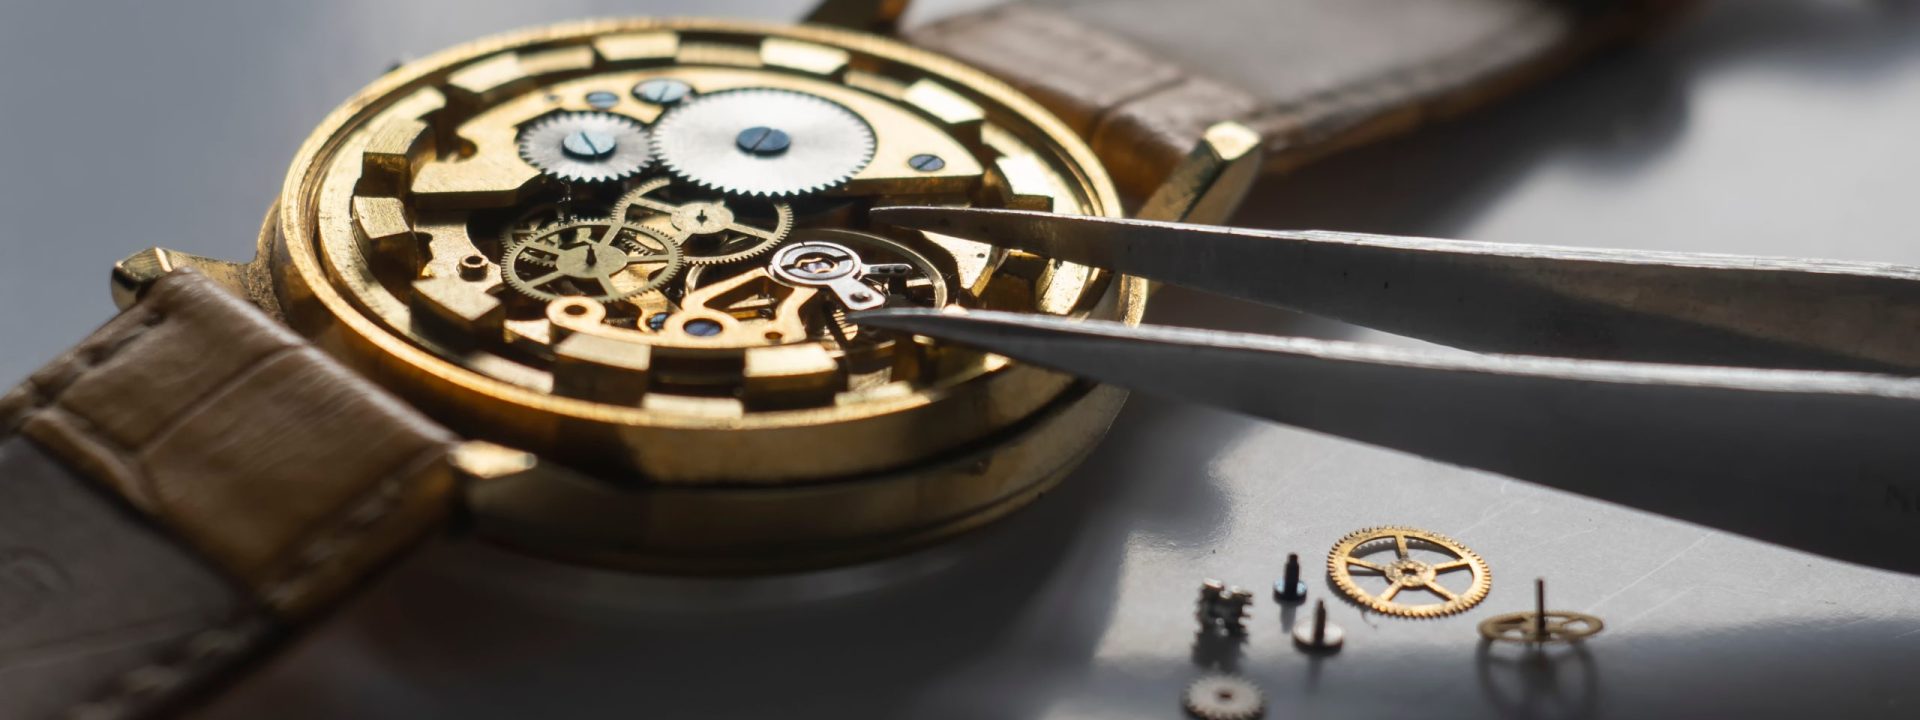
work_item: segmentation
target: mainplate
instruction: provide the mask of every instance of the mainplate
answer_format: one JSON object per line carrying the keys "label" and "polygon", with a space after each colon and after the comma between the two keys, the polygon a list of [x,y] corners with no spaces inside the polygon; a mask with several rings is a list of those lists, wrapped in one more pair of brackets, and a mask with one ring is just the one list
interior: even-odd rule
{"label": "mainplate", "polygon": [[[899,204],[1040,208],[1070,213],[1116,213],[1118,204],[1103,170],[1071,132],[1025,97],[973,70],[888,40],[836,30],[708,21],[631,20],[548,28],[459,48],[391,73],[331,117],[307,145],[289,178],[273,239],[290,262],[278,272],[295,321],[328,336],[456,430],[531,451],[645,500],[645,513],[691,513],[614,524],[647,536],[620,540],[622,557],[651,548],[721,548],[765,561],[768,547],[811,536],[815,555],[862,555],[860,537],[929,537],[977,524],[1026,499],[1066,470],[1103,427],[1116,395],[1092,392],[1068,378],[920,338],[862,331],[846,315],[867,307],[979,308],[1136,319],[1145,295],[1139,282],[962,240],[868,223],[871,208]],[[566,504],[553,498],[479,503],[524,525],[580,526],[579,517],[530,519]],[[828,528],[805,518],[830,496],[854,503]],[[754,523],[715,518],[713,506],[759,508]],[[514,498],[584,491],[544,482]],[[1053,438],[1029,452],[1004,436]],[[763,488],[808,488],[775,504]],[[667,488],[713,488],[699,496],[664,493]],[[998,461],[962,460],[978,449]],[[921,497],[907,506],[882,497]]]}

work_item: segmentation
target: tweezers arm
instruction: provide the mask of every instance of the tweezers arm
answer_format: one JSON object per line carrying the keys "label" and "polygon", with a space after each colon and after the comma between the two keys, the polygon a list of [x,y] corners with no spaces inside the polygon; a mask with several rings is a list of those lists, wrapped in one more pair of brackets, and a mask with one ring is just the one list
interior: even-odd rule
{"label": "tweezers arm", "polygon": [[878,220],[944,232],[1250,301],[1293,309],[1470,350],[1650,362],[1863,371],[1920,374],[1920,269],[1898,265],[1509,244],[1323,232],[1286,232],[980,209],[886,208],[873,213]]}
{"label": "tweezers arm", "polygon": [[1501,244],[1312,232],[1275,236],[1263,252],[1275,275],[1265,287],[1247,289],[1260,300],[1416,338],[1481,351],[1687,364],[1920,373],[1920,278],[1912,268],[1877,264]]}
{"label": "tweezers arm", "polygon": [[974,313],[968,317],[911,317],[919,331],[1145,392],[1228,408],[1295,426],[1494,472],[1856,563],[1920,574],[1920,471],[1920,380],[1848,373],[1715,368],[1412,351],[1360,344],[1090,322],[1079,323],[998,313]]}

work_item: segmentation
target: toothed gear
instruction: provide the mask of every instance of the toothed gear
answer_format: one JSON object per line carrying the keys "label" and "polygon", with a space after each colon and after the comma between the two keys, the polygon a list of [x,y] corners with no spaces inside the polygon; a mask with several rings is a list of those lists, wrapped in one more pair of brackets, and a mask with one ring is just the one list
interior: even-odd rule
{"label": "toothed gear", "polygon": [[[1360,606],[1383,614],[1412,618],[1434,618],[1455,614],[1470,609],[1486,597],[1491,588],[1491,570],[1478,554],[1452,538],[1421,529],[1401,526],[1385,526],[1354,531],[1337,542],[1328,555],[1328,570],[1335,587]],[[1376,574],[1387,582],[1387,588],[1377,594],[1362,588],[1353,577],[1354,567]],[[1410,604],[1396,601],[1402,592],[1424,591],[1441,601],[1436,603]],[[1446,560],[1430,561],[1411,556],[1412,543],[1448,556]],[[1364,557],[1380,547],[1373,544],[1392,540],[1393,559],[1368,560]],[[1471,579],[1452,582],[1457,588],[1464,583],[1465,589],[1456,591],[1441,582],[1464,574]]]}
{"label": "toothed gear", "polygon": [[[752,259],[770,251],[785,240],[793,225],[793,214],[789,204],[756,199],[725,201],[708,193],[688,193],[668,179],[662,178],[646,182],[629,191],[616,203],[610,217],[641,223],[669,232],[682,247],[689,265],[698,267],[731,263]],[[735,208],[756,210],[761,219],[743,220]],[[744,208],[741,202],[764,207]]]}
{"label": "toothed gear", "polygon": [[1231,675],[1212,675],[1198,679],[1188,686],[1183,696],[1183,703],[1188,713],[1201,720],[1252,720],[1261,716],[1264,709],[1264,697],[1259,688],[1246,679]]}
{"label": "toothed gear", "polygon": [[[796,196],[826,190],[846,182],[871,161],[875,145],[874,132],[857,114],[824,98],[799,92],[770,89],[740,89],[701,95],[669,111],[652,129],[652,152],[671,173],[698,186],[730,194],[774,198]],[[743,148],[749,137],[777,137],[768,150],[757,152]]]}
{"label": "toothed gear", "polygon": [[[558,224],[567,219],[563,214],[559,205],[550,203],[536,206],[522,213],[500,230],[497,239],[497,247],[501,249],[503,258],[507,251],[524,242],[548,228]],[[522,259],[523,260],[552,267],[551,257],[535,253]]]}
{"label": "toothed gear", "polygon": [[525,161],[549,175],[567,182],[592,183],[612,182],[635,176],[647,168],[653,159],[649,134],[636,120],[604,112],[563,112],[541,118],[525,128],[519,138],[519,154]]}
{"label": "toothed gear", "polygon": [[680,271],[685,261],[679,246],[662,232],[638,225],[605,219],[571,221],[550,226],[507,249],[500,264],[502,279],[515,290],[535,299],[551,301],[564,297],[581,297],[602,302],[626,299],[660,289]]}

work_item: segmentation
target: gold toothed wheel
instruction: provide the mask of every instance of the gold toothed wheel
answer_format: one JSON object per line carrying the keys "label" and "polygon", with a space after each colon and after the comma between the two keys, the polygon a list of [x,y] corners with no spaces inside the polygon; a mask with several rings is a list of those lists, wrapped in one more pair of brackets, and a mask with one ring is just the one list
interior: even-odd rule
{"label": "gold toothed wheel", "polygon": [[[1443,535],[1411,527],[1387,526],[1357,530],[1338,541],[1328,555],[1329,575],[1338,589],[1359,605],[1383,614],[1414,618],[1442,617],[1465,611],[1482,601],[1491,589],[1491,570],[1480,556],[1457,541]],[[1414,603],[1407,601],[1418,594],[1438,602]],[[1369,590],[1384,585],[1384,590]]]}
{"label": "gold toothed wheel", "polygon": [[1478,627],[1481,636],[1490,641],[1535,644],[1578,642],[1603,630],[1605,626],[1601,619],[1589,614],[1567,611],[1550,611],[1543,615],[1535,612],[1519,612],[1499,615],[1482,622]]}

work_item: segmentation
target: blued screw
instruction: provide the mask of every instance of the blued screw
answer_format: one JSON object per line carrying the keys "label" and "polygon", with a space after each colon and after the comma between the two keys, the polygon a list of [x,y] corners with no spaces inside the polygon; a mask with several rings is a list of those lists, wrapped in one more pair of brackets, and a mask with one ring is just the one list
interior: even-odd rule
{"label": "blued screw", "polygon": [[1307,591],[1305,583],[1300,579],[1300,567],[1298,554],[1290,553],[1286,562],[1283,579],[1274,585],[1275,596],[1280,602],[1295,603],[1303,600]]}
{"label": "blued screw", "polygon": [[924,172],[933,172],[941,170],[946,166],[944,159],[936,155],[923,153],[914,155],[909,159],[908,163],[913,169]]}
{"label": "blued screw", "polygon": [[736,138],[736,144],[742,151],[759,156],[773,156],[784,152],[791,146],[791,138],[784,131],[763,126],[754,126],[741,131]]}
{"label": "blued screw", "polygon": [[612,108],[618,104],[619,98],[615,93],[607,91],[591,91],[585,97],[587,104],[595,109],[604,110]]}
{"label": "blued screw", "polygon": [[613,153],[617,143],[615,137],[610,133],[586,130],[581,130],[570,134],[563,139],[562,144],[563,149],[567,154],[580,159],[592,159],[603,158]]}
{"label": "blued screw", "polygon": [[669,79],[655,79],[639,83],[632,90],[632,94],[639,100],[660,105],[668,105],[678,103],[691,93],[691,87],[685,82]]}

